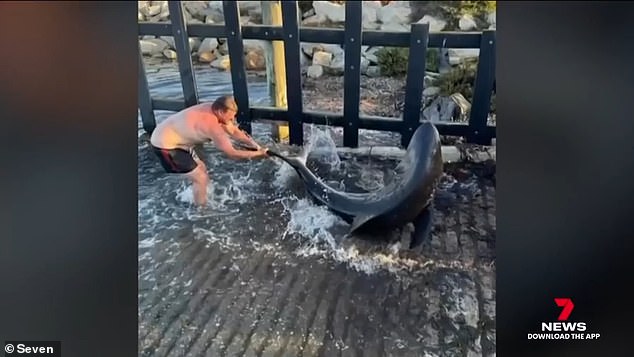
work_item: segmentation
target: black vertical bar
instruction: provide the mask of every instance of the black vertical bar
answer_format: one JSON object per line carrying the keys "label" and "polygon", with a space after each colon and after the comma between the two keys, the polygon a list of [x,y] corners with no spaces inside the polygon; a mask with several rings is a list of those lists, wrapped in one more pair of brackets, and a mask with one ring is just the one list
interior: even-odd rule
{"label": "black vertical bar", "polygon": [[495,31],[488,30],[482,33],[478,63],[473,99],[469,122],[470,132],[467,138],[467,142],[484,145],[489,145],[492,138],[486,135],[486,130],[488,115],[490,111],[490,101],[495,79],[495,56],[496,40]]}
{"label": "black vertical bar", "polygon": [[177,58],[183,91],[185,104],[186,107],[198,104],[198,96],[191,56],[191,52],[189,44],[189,37],[187,31],[181,1],[169,1],[168,5],[170,14],[170,19],[172,26],[172,32],[174,39],[177,52]]}
{"label": "black vertical bar", "polygon": [[301,72],[300,65],[300,35],[299,31],[297,2],[293,1],[282,1],[282,13],[284,33],[285,66],[286,76],[287,98],[289,129],[289,141],[291,145],[303,145],[303,134],[302,113],[303,109],[302,102]]}
{"label": "black vertical bar", "polygon": [[345,4],[344,55],[344,104],[343,112],[344,118],[344,136],[343,141],[345,147],[358,147],[359,114],[360,98],[360,73],[362,34],[362,5],[360,1],[346,1]]}
{"label": "black vertical bar", "polygon": [[426,64],[426,54],[428,42],[429,24],[411,24],[411,30],[407,73],[405,99],[403,114],[403,122],[401,134],[401,146],[407,147],[414,132],[420,123],[420,116]]}
{"label": "black vertical bar", "polygon": [[138,95],[140,114],[141,114],[143,127],[147,134],[151,134],[156,126],[156,122],[152,104],[151,95],[148,84],[145,67],[139,43],[139,53],[138,76]]}
{"label": "black vertical bar", "polygon": [[244,52],[238,5],[238,1],[223,1],[223,7],[227,37],[228,48],[230,59],[230,67],[234,97],[238,106],[238,122],[241,128],[245,130],[247,133],[251,134],[251,125],[249,115],[249,100],[245,66],[244,61]]}

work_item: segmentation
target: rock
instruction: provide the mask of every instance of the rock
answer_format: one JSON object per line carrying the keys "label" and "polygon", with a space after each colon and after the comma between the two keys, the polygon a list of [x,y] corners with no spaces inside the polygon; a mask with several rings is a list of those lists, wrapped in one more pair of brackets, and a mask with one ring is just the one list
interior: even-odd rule
{"label": "rock", "polygon": [[262,9],[261,8],[261,1],[238,1],[239,7],[240,12],[245,13],[246,13],[250,11],[258,12],[261,14]]}
{"label": "rock", "polygon": [[156,36],[154,35],[145,35],[140,39],[147,40],[152,40],[156,38]]}
{"label": "rock", "polygon": [[460,63],[466,59],[478,58],[480,49],[448,49],[449,64],[455,65]]}
{"label": "rock", "polygon": [[378,77],[382,74],[380,72],[380,68],[381,67],[372,65],[368,67],[365,73],[366,76],[371,77]]}
{"label": "rock", "polygon": [[229,70],[230,68],[230,59],[228,55],[225,55],[211,62],[210,66],[219,69],[225,70]]}
{"label": "rock", "polygon": [[423,110],[423,118],[432,122],[445,121],[464,121],[466,117],[468,110],[465,106],[465,101],[469,103],[458,93],[451,96],[441,96],[434,99],[430,105]]}
{"label": "rock", "polygon": [[310,58],[304,53],[303,53],[300,48],[300,66],[303,67],[310,66],[312,62],[311,58]]}
{"label": "rock", "polygon": [[434,17],[429,15],[426,15],[417,22],[419,23],[428,23],[429,25],[429,32],[439,32],[443,30],[447,24],[447,22],[441,19],[438,19]]}
{"label": "rock", "polygon": [[477,28],[477,24],[473,18],[470,14],[463,14],[459,21],[459,26],[460,30],[465,31],[467,31],[472,30]]}
{"label": "rock", "polygon": [[380,29],[381,25],[380,23],[376,22],[366,22],[368,23],[363,23],[363,29],[366,30],[376,30]]}
{"label": "rock", "polygon": [[366,58],[362,57],[360,61],[360,71],[362,74],[366,73],[370,65],[370,61]]}
{"label": "rock", "polygon": [[240,19],[240,24],[243,26],[250,25],[250,20],[252,19],[248,16],[241,16]]}
{"label": "rock", "polygon": [[168,59],[174,60],[177,58],[177,54],[176,51],[170,49],[166,49],[163,51],[163,55]]}
{"label": "rock", "polygon": [[377,3],[373,1],[365,1],[363,2],[362,3],[362,23],[365,28],[366,24],[372,24],[378,22],[377,11],[380,7],[377,8],[374,4],[370,4],[370,5],[367,3]]}
{"label": "rock", "polygon": [[307,11],[302,14],[302,18],[305,19],[312,16],[316,14],[314,8],[311,8],[311,9]]}
{"label": "rock", "polygon": [[206,63],[210,63],[214,61],[217,57],[215,53],[216,52],[199,52],[198,55],[198,61],[201,62]]}
{"label": "rock", "polygon": [[496,25],[496,12],[494,11],[487,14],[486,19],[487,23],[491,25]]}
{"label": "rock", "polygon": [[189,13],[192,17],[197,18],[203,22],[207,14],[206,13],[206,9],[210,6],[204,1],[182,1],[183,6],[185,11]]}
{"label": "rock", "polygon": [[247,70],[262,70],[266,69],[266,62],[264,57],[263,52],[253,51],[249,51],[245,56],[245,66]]}
{"label": "rock", "polygon": [[165,49],[168,49],[169,45],[168,43],[160,39],[152,39],[148,40],[140,40],[140,45],[142,54],[147,55],[153,55],[162,54]]}
{"label": "rock", "polygon": [[318,78],[322,76],[323,74],[323,67],[320,65],[312,65],[307,68],[307,76],[311,78]]}
{"label": "rock", "polygon": [[384,6],[381,3],[381,1],[363,1],[362,4],[362,10],[365,11],[367,10],[365,9],[372,9],[377,10]]}
{"label": "rock", "polygon": [[213,24],[216,22],[214,21],[212,16],[208,15],[209,16],[206,16],[205,20],[205,24]]}
{"label": "rock", "polygon": [[377,64],[378,62],[378,58],[376,54],[377,51],[381,49],[378,47],[371,47],[364,52],[362,53],[362,57],[363,57],[370,61],[371,64]]}
{"label": "rock", "polygon": [[215,23],[224,23],[223,7],[222,2],[223,1],[210,1],[208,2],[208,6],[204,11],[205,15],[206,15],[205,19],[207,22],[207,18],[211,18],[214,22]]}
{"label": "rock", "polygon": [[160,14],[161,12],[161,6],[159,5],[152,5],[144,7],[143,8],[139,10],[145,17],[152,17]]}
{"label": "rock", "polygon": [[323,24],[327,21],[327,18],[323,15],[314,15],[302,20],[302,24],[303,26],[312,27],[317,27]]}
{"label": "rock", "polygon": [[188,42],[189,42],[190,51],[193,52],[197,52],[201,45],[201,41],[200,38],[196,38],[190,37]]}
{"label": "rock", "polygon": [[344,73],[345,59],[343,53],[342,54],[333,56],[332,60],[331,60],[329,65],[325,66],[324,67],[325,72],[332,75],[341,75]]}
{"label": "rock", "polygon": [[243,46],[245,53],[247,52],[254,51],[260,53],[264,56],[264,51],[265,45],[263,40],[249,39],[244,39],[243,42]]}
{"label": "rock", "polygon": [[300,46],[305,54],[312,58],[313,54],[318,51],[326,52],[330,53],[334,56],[343,55],[344,51],[340,45],[332,44],[328,44],[306,43],[301,43]]}
{"label": "rock", "polygon": [[345,6],[335,3],[328,1],[313,1],[313,7],[317,15],[321,15],[330,21],[337,23],[345,22]]}
{"label": "rock", "polygon": [[228,53],[228,44],[226,41],[218,46],[218,50],[220,54],[225,55],[229,54]]}
{"label": "rock", "polygon": [[430,97],[438,95],[440,92],[440,88],[431,86],[424,89],[422,94],[426,97]]}
{"label": "rock", "polygon": [[171,49],[176,49],[175,42],[172,36],[161,36],[160,39],[164,41],[168,44]]}
{"label": "rock", "polygon": [[159,6],[160,10],[157,16],[159,22],[165,21],[169,19],[169,8],[168,1],[152,1],[152,6]]}
{"label": "rock", "polygon": [[461,113],[464,117],[461,119],[466,120],[466,115],[470,112],[471,108],[471,103],[460,93],[455,93],[450,96],[451,98],[461,110]]}
{"label": "rock", "polygon": [[391,3],[376,10],[376,14],[378,21],[384,24],[409,24],[409,18],[411,13],[411,9],[400,4],[396,3]]}
{"label": "rock", "polygon": [[392,32],[408,32],[411,30],[406,25],[395,23],[385,23],[380,25],[380,29],[381,31]]}
{"label": "rock", "polygon": [[314,65],[328,66],[331,63],[333,56],[332,54],[324,51],[318,51],[313,54],[312,63]]}
{"label": "rock", "polygon": [[145,17],[139,10],[138,15],[138,21],[140,22],[145,21]]}
{"label": "rock", "polygon": [[201,53],[208,52],[213,52],[218,46],[218,40],[215,38],[205,38],[200,45],[200,46],[197,51],[199,55],[199,57]]}

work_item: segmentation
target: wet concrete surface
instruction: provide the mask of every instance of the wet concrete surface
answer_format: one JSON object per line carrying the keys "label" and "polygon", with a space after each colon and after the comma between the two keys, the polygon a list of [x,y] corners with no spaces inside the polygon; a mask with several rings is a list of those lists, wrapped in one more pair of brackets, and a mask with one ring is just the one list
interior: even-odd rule
{"label": "wet concrete surface", "polygon": [[[291,175],[286,184],[275,184],[283,164],[265,160],[250,162],[232,162],[210,148],[205,151],[217,202],[213,209],[199,210],[180,199],[181,181],[165,177],[151,152],[141,142],[139,159],[139,356],[495,356],[495,184],[481,167],[448,166],[434,205],[432,235],[414,251],[405,248],[409,238],[407,227],[382,241],[372,242],[354,237],[343,239],[347,225],[308,201],[300,183]],[[375,159],[373,169],[387,171],[394,163]],[[370,169],[356,166],[349,176],[356,176]],[[341,184],[352,192],[354,184],[343,178]]]}

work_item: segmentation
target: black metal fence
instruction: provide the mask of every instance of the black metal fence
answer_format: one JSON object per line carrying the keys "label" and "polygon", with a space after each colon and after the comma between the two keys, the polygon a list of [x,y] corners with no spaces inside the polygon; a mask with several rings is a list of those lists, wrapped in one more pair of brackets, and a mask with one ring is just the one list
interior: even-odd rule
{"label": "black metal fence", "polygon": [[[436,125],[441,135],[462,136],[470,143],[489,144],[496,135],[496,127],[487,124],[495,76],[495,52],[496,42],[495,31],[472,32],[468,33],[448,32],[429,33],[429,24],[412,24],[410,32],[362,31],[362,5],[360,1],[345,1],[345,29],[300,28],[298,22],[298,8],[295,1],[281,1],[283,26],[269,26],[263,25],[241,26],[237,1],[223,1],[225,24],[186,24],[181,1],[169,1],[170,23],[139,22],[139,35],[173,36],[175,44],[184,97],[182,101],[152,98],[149,91],[142,55],[139,47],[139,104],[144,130],[150,134],[155,126],[154,110],[178,111],[198,103],[198,96],[189,44],[189,37],[227,38],[234,97],[238,105],[238,122],[247,132],[251,133],[251,122],[263,119],[288,123],[290,144],[303,145],[303,123],[338,126],[344,129],[344,147],[358,147],[358,129],[365,129],[398,132],[402,136],[401,145],[406,146],[420,121],[421,105],[426,63],[426,48],[480,48],[471,112],[468,124],[458,123],[440,123]],[[409,51],[403,119],[359,115],[361,62],[361,45],[378,46],[409,47]],[[302,103],[300,57],[300,42],[339,44],[344,46],[344,105],[343,114],[303,110]],[[288,110],[250,106],[247,85],[243,51],[243,39],[284,40]]]}

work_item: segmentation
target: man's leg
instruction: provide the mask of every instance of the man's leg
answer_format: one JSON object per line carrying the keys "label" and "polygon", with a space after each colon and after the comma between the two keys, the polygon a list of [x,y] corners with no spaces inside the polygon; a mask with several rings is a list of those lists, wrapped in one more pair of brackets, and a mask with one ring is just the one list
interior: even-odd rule
{"label": "man's leg", "polygon": [[197,159],[198,167],[191,172],[187,174],[187,175],[192,182],[193,190],[193,194],[195,203],[200,206],[205,206],[207,203],[207,189],[209,181],[209,178],[205,164],[201,160]]}

